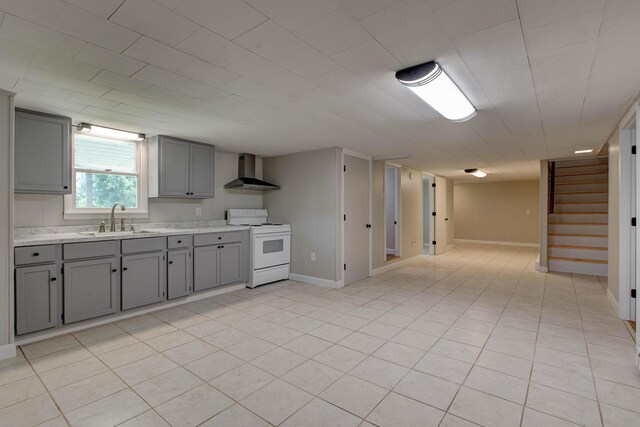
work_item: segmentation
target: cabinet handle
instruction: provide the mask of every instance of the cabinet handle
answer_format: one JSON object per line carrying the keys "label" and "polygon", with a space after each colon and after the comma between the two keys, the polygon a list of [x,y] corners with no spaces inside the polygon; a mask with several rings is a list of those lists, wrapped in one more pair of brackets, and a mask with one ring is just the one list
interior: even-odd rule
{"label": "cabinet handle", "polygon": [[187,192],[186,191],[186,195],[189,195],[191,193]]}
{"label": "cabinet handle", "polygon": [[54,276],[52,279],[51,277],[51,282],[53,282],[57,280],[56,276],[55,278]]}
{"label": "cabinet handle", "polygon": [[38,257],[40,255],[37,251],[36,253],[33,253],[34,258],[35,257]]}
{"label": "cabinet handle", "polygon": [[180,240],[177,241],[178,245],[179,244],[183,242]]}
{"label": "cabinet handle", "polygon": [[117,272],[117,269],[112,269],[112,272],[115,273]]}
{"label": "cabinet handle", "polygon": [[169,264],[173,264],[173,261],[169,261]]}
{"label": "cabinet handle", "polygon": [[220,236],[219,235],[218,240],[221,240],[223,238]]}
{"label": "cabinet handle", "polygon": [[68,189],[68,186],[64,186],[63,189]]}
{"label": "cabinet handle", "polygon": [[127,271],[129,269],[125,267],[122,268],[123,271]]}

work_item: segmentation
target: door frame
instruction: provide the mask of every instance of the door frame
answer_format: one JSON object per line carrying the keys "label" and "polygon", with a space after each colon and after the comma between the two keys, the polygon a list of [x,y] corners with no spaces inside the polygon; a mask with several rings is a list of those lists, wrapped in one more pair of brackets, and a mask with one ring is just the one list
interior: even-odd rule
{"label": "door frame", "polygon": [[[368,162],[368,223],[372,224],[372,156],[368,156],[363,154],[346,149],[342,149],[340,160],[341,193],[340,200],[341,204],[340,211],[341,211],[339,220],[341,225],[341,262],[337,267],[339,271],[337,288],[345,287],[345,273],[342,266],[345,264],[345,222],[343,218],[345,214],[345,181],[344,177],[345,159],[346,155],[363,159]],[[368,232],[368,273],[371,277],[373,268],[372,263],[372,229],[370,228]]]}
{"label": "door frame", "polygon": [[[631,146],[638,143],[638,131],[635,132],[635,141],[632,141],[632,128],[640,123],[640,109],[637,103],[632,108],[621,122],[619,129],[619,164],[620,168],[619,197],[619,229],[618,266],[611,266],[618,269],[619,279],[618,314],[621,319],[628,320],[632,318],[632,310],[638,311],[637,305],[638,301],[631,298],[631,268],[635,263],[636,273],[640,264],[638,260],[638,245],[640,233],[631,226],[631,217],[630,194],[632,190],[631,181],[631,162],[633,158],[631,151]],[[636,237],[636,255],[635,260],[631,259],[630,248],[632,241],[631,236],[633,232]],[[639,187],[639,174],[636,172],[636,191]],[[611,295],[609,288],[607,292],[610,299],[615,299],[616,295]],[[638,155],[636,155],[636,170],[638,173]],[[636,212],[638,212],[638,198],[636,198]]]}
{"label": "door frame", "polygon": [[397,222],[395,229],[394,238],[394,255],[400,258],[402,257],[402,223],[401,182],[401,166],[390,162],[385,162],[384,168],[383,185],[383,230],[385,246],[385,266],[390,262],[386,260],[386,250],[387,222],[386,207],[387,195],[384,189],[386,186],[386,169],[394,169],[395,180],[394,203],[395,207],[394,211],[397,218],[393,220]]}
{"label": "door frame", "polygon": [[[432,185],[429,188],[429,206],[431,211],[427,213],[423,212],[423,216],[425,215],[429,215],[429,235],[430,239],[428,243],[428,255],[435,255],[435,248],[432,242],[435,235],[435,217],[430,213],[434,212],[435,204],[435,187]],[[436,183],[435,182],[435,175],[429,173],[423,172],[422,177],[423,187],[424,185],[424,179],[428,177],[432,184]],[[423,204],[424,207],[424,201]],[[424,241],[423,244],[424,247]]]}

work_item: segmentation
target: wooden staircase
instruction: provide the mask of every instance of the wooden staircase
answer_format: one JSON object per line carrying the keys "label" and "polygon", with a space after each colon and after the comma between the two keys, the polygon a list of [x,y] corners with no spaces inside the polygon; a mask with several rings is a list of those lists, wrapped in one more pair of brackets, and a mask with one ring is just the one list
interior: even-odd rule
{"label": "wooden staircase", "polygon": [[553,187],[550,191],[551,197],[549,205],[548,224],[548,267],[550,271],[577,273],[606,276],[608,259],[608,157],[600,157],[575,160],[556,161],[552,179]]}

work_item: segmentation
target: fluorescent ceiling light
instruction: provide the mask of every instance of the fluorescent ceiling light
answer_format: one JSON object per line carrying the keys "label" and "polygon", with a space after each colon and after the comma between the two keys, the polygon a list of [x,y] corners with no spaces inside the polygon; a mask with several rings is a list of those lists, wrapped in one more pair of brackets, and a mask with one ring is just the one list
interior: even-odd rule
{"label": "fluorescent ceiling light", "polygon": [[145,139],[145,135],[140,133],[132,132],[110,128],[95,125],[86,123],[80,123],[78,126],[78,131],[88,134],[96,136],[126,140],[142,141]]}
{"label": "fluorescent ceiling light", "polygon": [[470,174],[478,178],[483,178],[487,176],[487,173],[477,168],[471,168],[469,169],[465,169],[464,172]]}
{"label": "fluorescent ceiling light", "polygon": [[460,122],[468,120],[476,115],[476,109],[465,96],[456,85],[434,60],[426,63],[407,68],[399,71],[395,75],[399,82],[406,86],[438,112],[447,119]]}
{"label": "fluorescent ceiling light", "polygon": [[575,154],[582,154],[589,153],[593,152],[593,149],[585,149],[581,150],[577,150],[576,149]]}

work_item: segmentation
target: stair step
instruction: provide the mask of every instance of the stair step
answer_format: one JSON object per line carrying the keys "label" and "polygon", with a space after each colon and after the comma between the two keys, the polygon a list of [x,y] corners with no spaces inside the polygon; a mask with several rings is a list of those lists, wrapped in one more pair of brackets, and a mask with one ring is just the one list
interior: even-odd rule
{"label": "stair step", "polygon": [[603,192],[608,191],[608,181],[576,181],[578,182],[562,183],[558,183],[557,181],[554,189],[556,194],[563,192],[584,191],[601,191]]}
{"label": "stair step", "polygon": [[597,250],[606,251],[609,249],[605,247],[590,246],[586,246],[566,245],[551,245],[548,247],[553,248],[571,249],[588,250]]}
{"label": "stair step", "polygon": [[608,175],[608,171],[602,171],[598,172],[576,172],[566,173],[560,174],[556,173],[556,178],[559,177],[563,177],[582,176],[603,175]]}
{"label": "stair step", "polygon": [[556,202],[554,205],[554,213],[596,213],[594,212],[604,213],[608,212],[608,202],[595,202],[588,201],[584,202]]}
{"label": "stair step", "polygon": [[556,170],[560,169],[573,168],[581,168],[595,166],[608,166],[608,162],[606,163],[590,163],[574,165],[567,165],[563,163],[558,163],[556,166]]}
{"label": "stair step", "polygon": [[609,180],[600,180],[598,181],[585,181],[565,182],[556,182],[556,185],[565,185],[563,186],[569,185],[588,184],[607,184]]}
{"label": "stair step", "polygon": [[608,244],[608,236],[605,234],[590,234],[563,232],[552,232],[548,234],[548,245],[555,245],[583,246],[607,248]]}
{"label": "stair step", "polygon": [[608,224],[608,212],[556,212],[548,214],[548,221],[556,223],[593,223]]}
{"label": "stair step", "polygon": [[605,204],[605,205],[609,203],[606,201],[557,201],[556,204]]}
{"label": "stair step", "polygon": [[606,191],[570,191],[568,192],[557,192],[554,194],[559,195],[568,195],[597,194],[608,194],[608,192]]}
{"label": "stair step", "polygon": [[606,261],[602,262],[591,262],[587,261],[583,262],[577,262],[566,259],[549,257],[548,262],[548,267],[549,271],[585,274],[591,275],[606,276],[608,275],[608,265]]}
{"label": "stair step", "polygon": [[602,173],[593,173],[557,175],[555,177],[555,184],[572,183],[579,182],[584,183],[601,182],[607,180],[608,176],[607,172]]}
{"label": "stair step", "polygon": [[571,175],[575,174],[580,175],[585,174],[589,174],[608,173],[608,165],[602,164],[600,165],[582,165],[574,166],[556,167],[556,176],[563,175]]}
{"label": "stair step", "polygon": [[578,258],[560,257],[554,256],[550,256],[549,259],[576,262],[586,263],[601,264],[607,264],[607,260],[595,260]]}
{"label": "stair step", "polygon": [[548,249],[548,256],[558,259],[558,258],[581,259],[597,261],[607,261],[608,257],[608,248],[604,248],[595,246],[583,246],[561,245],[550,245]]}
{"label": "stair step", "polygon": [[608,191],[585,191],[579,192],[555,192],[555,203],[568,202],[603,202],[608,203]]}
{"label": "stair step", "polygon": [[601,157],[591,156],[589,157],[585,157],[577,159],[565,160],[559,160],[555,161],[556,165],[556,168],[561,167],[569,167],[582,165],[589,164],[608,164],[608,157]]}

